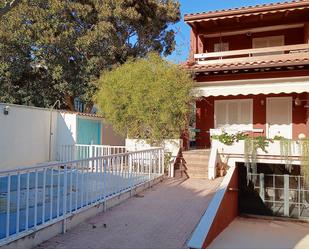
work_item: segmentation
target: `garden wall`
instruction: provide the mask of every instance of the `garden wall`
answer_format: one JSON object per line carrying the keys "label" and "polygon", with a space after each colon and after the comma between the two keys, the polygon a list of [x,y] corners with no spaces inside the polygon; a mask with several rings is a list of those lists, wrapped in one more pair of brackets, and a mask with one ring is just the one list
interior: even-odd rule
{"label": "garden wall", "polygon": [[[17,168],[23,166],[29,166],[47,161],[49,160],[50,118],[50,111],[46,109],[14,105],[0,104],[0,170]],[[57,122],[58,112],[53,111],[52,133],[57,135]],[[54,159],[56,151],[56,144],[55,139],[52,139],[51,144],[52,149],[51,152],[51,158]],[[4,115],[4,108],[8,105],[8,114]]]}

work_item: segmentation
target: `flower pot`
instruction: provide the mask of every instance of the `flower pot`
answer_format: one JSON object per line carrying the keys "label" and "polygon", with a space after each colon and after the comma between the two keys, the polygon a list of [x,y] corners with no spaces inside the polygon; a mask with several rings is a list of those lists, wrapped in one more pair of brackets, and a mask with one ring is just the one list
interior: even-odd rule
{"label": "flower pot", "polygon": [[219,174],[219,177],[221,177],[225,176],[225,170],[223,169],[219,169],[218,174],[219,172],[218,176]]}

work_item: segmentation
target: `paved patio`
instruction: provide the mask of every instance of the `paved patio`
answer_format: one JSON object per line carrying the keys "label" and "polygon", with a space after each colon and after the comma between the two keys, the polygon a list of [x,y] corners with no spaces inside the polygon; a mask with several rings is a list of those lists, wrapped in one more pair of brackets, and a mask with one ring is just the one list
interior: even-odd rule
{"label": "paved patio", "polygon": [[97,248],[104,249],[177,249],[186,248],[186,243],[209,203],[222,179],[217,179],[213,181],[197,179],[179,180],[172,180],[167,180],[111,209],[77,226],[63,235],[59,235],[37,247],[37,249],[93,249]]}
{"label": "paved patio", "polygon": [[270,220],[260,219],[244,218],[238,217],[215,239],[209,247],[209,249],[281,249],[309,249],[309,223],[294,222],[286,221]]}

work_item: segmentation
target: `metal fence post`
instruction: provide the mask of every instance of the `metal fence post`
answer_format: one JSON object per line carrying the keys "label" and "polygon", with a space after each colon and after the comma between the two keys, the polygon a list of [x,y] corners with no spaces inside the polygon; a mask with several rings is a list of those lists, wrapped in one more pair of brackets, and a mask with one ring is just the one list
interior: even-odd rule
{"label": "metal fence post", "polygon": [[164,150],[163,148],[161,152],[162,154],[162,175],[164,175],[165,165],[165,155]]}
{"label": "metal fence post", "polygon": [[259,185],[260,189],[259,190],[261,191],[259,191],[261,199],[262,199],[264,203],[265,199],[265,195],[264,182],[264,174],[262,173],[261,172],[259,178],[260,182],[259,180]]}
{"label": "metal fence post", "polygon": [[104,211],[105,213],[107,209],[106,204],[107,195],[106,186],[106,171],[107,163],[103,158],[103,188],[104,204]]}
{"label": "metal fence post", "polygon": [[67,198],[67,163],[64,168],[64,174],[63,172],[64,181],[63,198],[63,214],[64,218],[63,223],[63,227],[61,228],[63,228],[62,232],[63,234],[66,233],[66,219],[67,207],[66,203],[67,199],[66,196]]}
{"label": "metal fence post", "polygon": [[149,163],[148,178],[149,182],[151,179],[151,175],[152,161],[152,154],[150,150],[148,153]]}
{"label": "metal fence post", "polygon": [[130,196],[132,196],[133,183],[132,170],[132,156],[130,153],[128,156],[129,169],[129,173],[130,189]]}
{"label": "metal fence post", "polygon": [[289,216],[289,175],[285,174],[284,177],[284,214],[285,216]]}
{"label": "metal fence post", "polygon": [[[89,145],[89,158],[92,158],[93,156],[93,145]],[[91,170],[92,172],[93,170],[93,164],[92,160],[89,160],[89,167]]]}

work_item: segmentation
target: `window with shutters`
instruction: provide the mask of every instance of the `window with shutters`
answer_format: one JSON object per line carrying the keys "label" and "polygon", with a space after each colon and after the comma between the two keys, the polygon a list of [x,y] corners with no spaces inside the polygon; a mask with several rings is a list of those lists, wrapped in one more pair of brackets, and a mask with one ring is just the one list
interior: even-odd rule
{"label": "window with shutters", "polygon": [[214,46],[214,52],[220,52],[229,51],[229,43],[225,42],[224,43],[220,42],[222,43],[215,43]]}
{"label": "window with shutters", "polygon": [[[270,47],[283,46],[285,42],[284,41],[284,36],[271,36],[269,37],[253,38],[252,40],[252,44],[253,48],[265,48]],[[268,53],[263,53],[255,54],[255,56],[270,55],[277,54],[281,54],[284,52],[266,52]]]}
{"label": "window with shutters", "polygon": [[234,100],[223,100],[215,101],[215,128],[219,128],[227,130],[243,131],[248,130],[253,130],[253,103],[252,99],[236,99]]}

